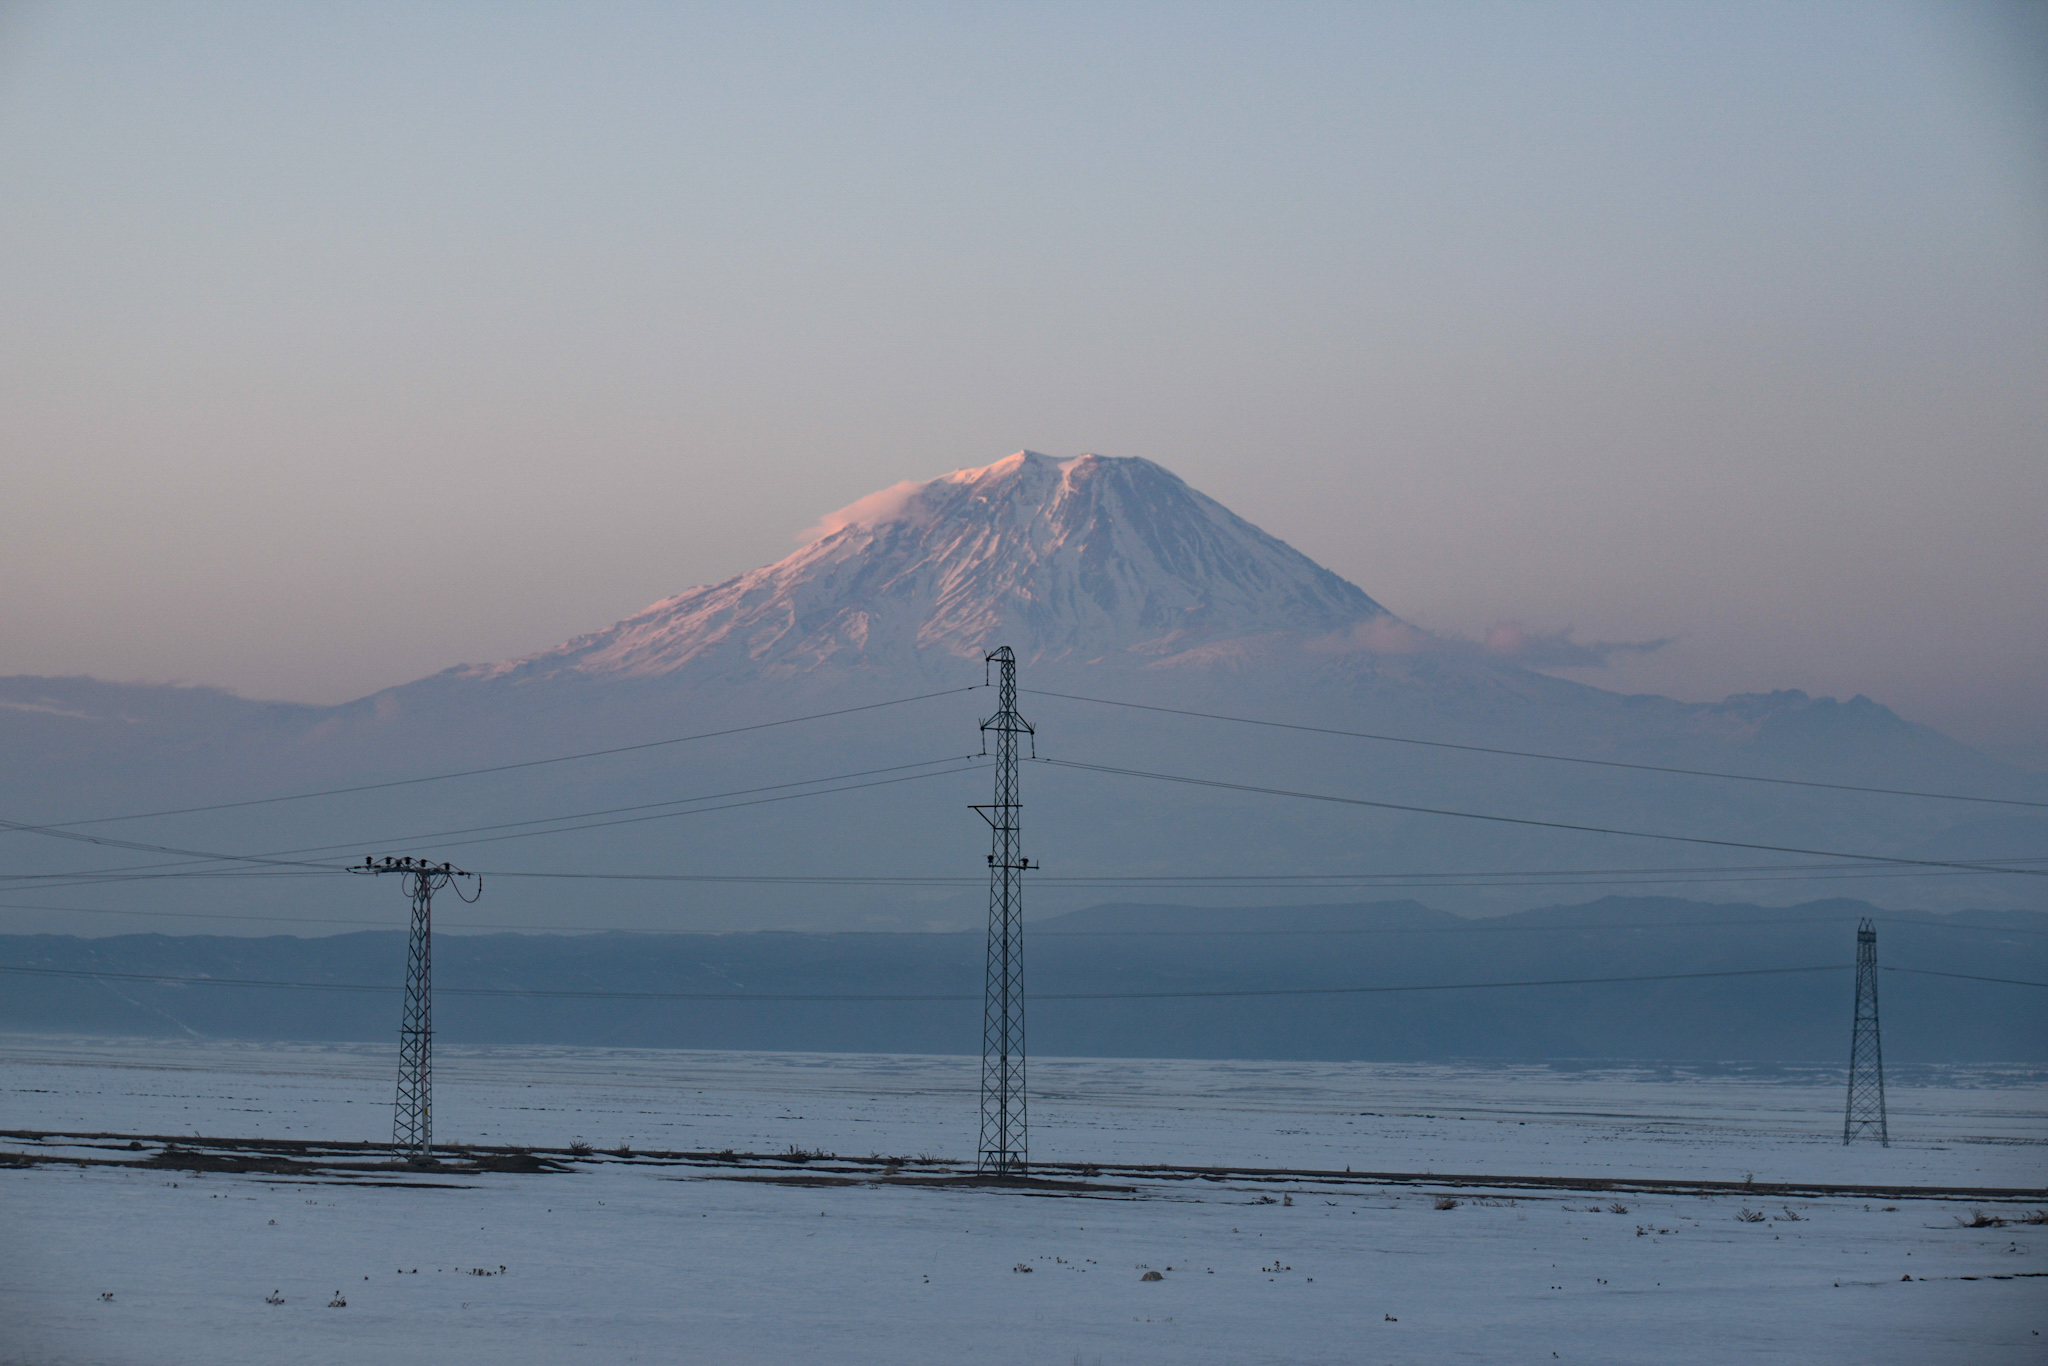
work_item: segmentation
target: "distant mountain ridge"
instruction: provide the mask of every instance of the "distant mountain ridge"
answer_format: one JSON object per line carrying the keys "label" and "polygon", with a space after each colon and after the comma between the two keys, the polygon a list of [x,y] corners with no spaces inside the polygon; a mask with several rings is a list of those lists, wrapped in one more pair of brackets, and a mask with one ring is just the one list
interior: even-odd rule
{"label": "distant mountain ridge", "polygon": [[[1149,460],[1019,452],[992,464],[887,488],[824,519],[780,562],[670,597],[610,627],[515,660],[459,666],[334,708],[244,701],[216,690],[127,686],[82,679],[0,678],[0,815],[42,822],[221,806],[100,832],[176,848],[309,857],[416,851],[534,880],[494,879],[490,915],[501,924],[927,929],[976,923],[978,894],[931,878],[972,880],[982,860],[964,805],[986,798],[986,774],[921,767],[978,753],[985,649],[1014,647],[1041,756],[1387,804],[1371,809],[1045,768],[1026,774],[1028,852],[1048,870],[1030,894],[1035,912],[1075,909],[1096,894],[1051,878],[1131,879],[1214,881],[1369,875],[1460,910],[1512,910],[1559,877],[1642,872],[1644,888],[1700,875],[1752,877],[1744,896],[1882,892],[1902,906],[2030,905],[2035,879],[1830,865],[1808,858],[1430,814],[1451,811],[1752,844],[1887,855],[1948,848],[2000,859],[2048,857],[2048,821],[2014,809],[1563,764],[1345,738],[1338,731],[1822,782],[2048,800],[2048,779],[2009,768],[1861,696],[1842,702],[1789,690],[1702,704],[1615,693],[1520,666],[1513,654],[1425,631]],[[91,901],[37,895],[43,905],[359,916],[362,880],[228,880],[206,877],[92,884]],[[131,854],[0,832],[0,872],[21,876],[138,862]],[[1293,732],[1073,700],[1096,698],[1319,727]],[[809,779],[887,780],[852,797],[803,797]],[[790,873],[871,879],[808,889],[758,880]],[[19,923],[83,929],[100,921],[0,911]],[[255,807],[247,800],[332,789],[346,795]],[[619,756],[559,766],[533,762],[588,750]],[[760,723],[817,713],[844,717],[762,730]],[[452,770],[475,776],[421,785],[413,779]],[[735,734],[670,748],[675,736]]]}

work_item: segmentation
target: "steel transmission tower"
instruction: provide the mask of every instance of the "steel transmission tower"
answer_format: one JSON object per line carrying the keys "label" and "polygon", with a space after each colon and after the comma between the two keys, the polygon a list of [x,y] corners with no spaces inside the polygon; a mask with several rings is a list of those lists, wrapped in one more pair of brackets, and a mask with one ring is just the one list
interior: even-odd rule
{"label": "steel transmission tower", "polygon": [[996,735],[994,802],[974,807],[991,825],[990,888],[984,1020],[984,1056],[977,1172],[1021,1175],[1028,1167],[1024,993],[1022,970],[1022,872],[1034,866],[1019,853],[1020,813],[1018,766],[1019,735],[1035,735],[1032,728],[1016,710],[1016,659],[1007,645],[985,655],[985,669],[992,663],[998,671],[999,711],[981,724],[985,750],[989,731]]}
{"label": "steel transmission tower", "polygon": [[[453,886],[457,896],[471,903],[481,895],[481,877],[444,863],[437,865],[409,858],[366,859],[362,865],[350,868],[350,872],[374,875],[398,873],[412,904],[403,1012],[400,1031],[400,1063],[394,1112],[393,1147],[417,1164],[432,1161],[432,1048],[431,921],[433,892],[442,886]],[[463,897],[459,879],[475,879],[476,894]]]}
{"label": "steel transmission tower", "polygon": [[1876,944],[1876,933],[1871,919],[1862,918],[1857,931],[1856,990],[1848,1087],[1843,1136],[1845,1145],[1858,1136],[1875,1136],[1882,1145],[1889,1147],[1879,1019]]}

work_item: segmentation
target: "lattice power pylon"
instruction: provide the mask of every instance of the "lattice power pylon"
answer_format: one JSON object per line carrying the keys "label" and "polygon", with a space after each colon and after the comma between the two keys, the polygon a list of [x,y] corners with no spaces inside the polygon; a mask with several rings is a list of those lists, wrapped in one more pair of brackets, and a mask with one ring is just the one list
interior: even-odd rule
{"label": "lattice power pylon", "polygon": [[1859,1136],[1875,1136],[1882,1145],[1889,1147],[1878,1004],[1878,972],[1875,929],[1870,919],[1862,918],[1857,931],[1856,994],[1843,1140],[1846,1145]]}
{"label": "lattice power pylon", "polygon": [[977,1172],[1021,1175],[1028,1167],[1025,1024],[1022,947],[1022,872],[1034,866],[1020,854],[1019,736],[1035,734],[1016,709],[1016,659],[1007,645],[985,655],[985,664],[998,670],[999,710],[980,726],[985,738],[994,731],[996,765],[993,803],[975,808],[988,822],[992,832],[984,1026],[984,1049]]}
{"label": "lattice power pylon", "polygon": [[[393,1147],[416,1164],[432,1162],[432,1048],[431,925],[433,892],[442,886],[453,886],[459,898],[473,902],[481,893],[480,875],[407,857],[372,860],[366,856],[364,863],[349,870],[361,874],[399,873],[412,904],[403,1011],[400,1032],[400,1062],[394,1113]],[[475,879],[476,894],[463,897],[459,879]]]}

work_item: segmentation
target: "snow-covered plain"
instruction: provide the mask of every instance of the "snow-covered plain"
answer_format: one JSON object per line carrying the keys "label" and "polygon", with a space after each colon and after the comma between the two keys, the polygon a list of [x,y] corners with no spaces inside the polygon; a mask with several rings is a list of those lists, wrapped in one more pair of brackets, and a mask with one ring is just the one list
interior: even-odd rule
{"label": "snow-covered plain", "polygon": [[[2048,1226],[1959,1227],[1974,1207],[2012,1220],[2038,1202],[1605,1194],[1453,1183],[1461,1175],[2042,1188],[2048,1181],[2048,1091],[2039,1072],[1983,1067],[1900,1071],[1891,1089],[1894,1147],[1841,1147],[1839,1074],[1823,1070],[1036,1060],[1032,1066],[1033,1159],[1050,1163],[1227,1165],[1440,1174],[1436,1185],[1240,1176],[1204,1182],[1110,1171],[1087,1193],[761,1181],[761,1171],[679,1167],[607,1155],[610,1149],[970,1156],[977,1066],[972,1059],[525,1048],[443,1050],[437,1064],[436,1136],[446,1141],[599,1149],[568,1174],[398,1177],[381,1184],[50,1163],[0,1172],[0,1361],[25,1363],[657,1361],[838,1362],[2044,1361],[2048,1347]],[[361,1046],[0,1039],[0,1128],[342,1140],[388,1137],[392,1050]],[[780,1175],[821,1180],[824,1162]]]}

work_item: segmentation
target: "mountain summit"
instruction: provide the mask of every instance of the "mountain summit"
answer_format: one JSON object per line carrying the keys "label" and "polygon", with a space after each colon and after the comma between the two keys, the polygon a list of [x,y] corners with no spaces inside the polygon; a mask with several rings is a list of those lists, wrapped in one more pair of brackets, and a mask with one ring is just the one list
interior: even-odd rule
{"label": "mountain summit", "polygon": [[[49,822],[165,807],[180,823],[161,834],[186,848],[387,850],[471,859],[493,874],[495,924],[866,928],[973,924],[984,908],[952,879],[985,870],[986,830],[962,808],[987,796],[987,773],[958,759],[979,744],[984,650],[1008,644],[1022,657],[1040,765],[1030,773],[1032,854],[1072,883],[1039,882],[1038,912],[1079,909],[1105,884],[1134,892],[1158,877],[1179,897],[1312,895],[1421,886],[1436,905],[1513,910],[1538,886],[1658,887],[1699,875],[1760,881],[1743,895],[1862,893],[1880,876],[1888,898],[1926,905],[2029,905],[2028,879],[1849,867],[1832,886],[1823,867],[1740,847],[1756,845],[1996,862],[2048,853],[2048,824],[1851,787],[2048,798],[2042,779],[2014,772],[1862,698],[1844,704],[1787,692],[1710,704],[1619,694],[1531,670],[1506,653],[1405,624],[1358,589],[1146,460],[1016,454],[989,465],[886,489],[821,519],[781,562],[667,599],[614,626],[518,661],[455,668],[332,708],[256,703],[201,691],[59,679],[0,679],[0,759],[20,815]],[[221,914],[220,886],[150,883],[150,913]],[[316,879],[294,894],[295,914],[359,917],[360,890]],[[16,873],[75,873],[73,844],[13,837]],[[1840,783],[1835,789],[1690,777],[1685,769]],[[266,882],[230,904],[257,918],[276,894]],[[1587,756],[1595,765],[1559,765],[1487,750]],[[268,793],[315,793],[321,801],[249,804]],[[1335,796],[1332,802],[1277,801],[1262,789]],[[1183,776],[1203,785],[1143,783],[1132,772]],[[1620,830],[1738,846],[1673,845]],[[1226,724],[1227,717],[1282,721],[1283,728]]]}
{"label": "mountain summit", "polygon": [[1392,616],[1362,591],[1146,459],[1085,455],[1063,460],[1024,450],[989,465],[880,491],[820,520],[809,543],[776,564],[664,600],[613,626],[532,657],[472,671],[476,676],[545,675],[564,670],[596,675],[656,676],[691,667],[785,675],[824,665],[900,668],[922,653],[973,657],[997,644],[1011,644],[1025,660],[1155,659],[1226,640],[1256,635],[1333,633]]}

